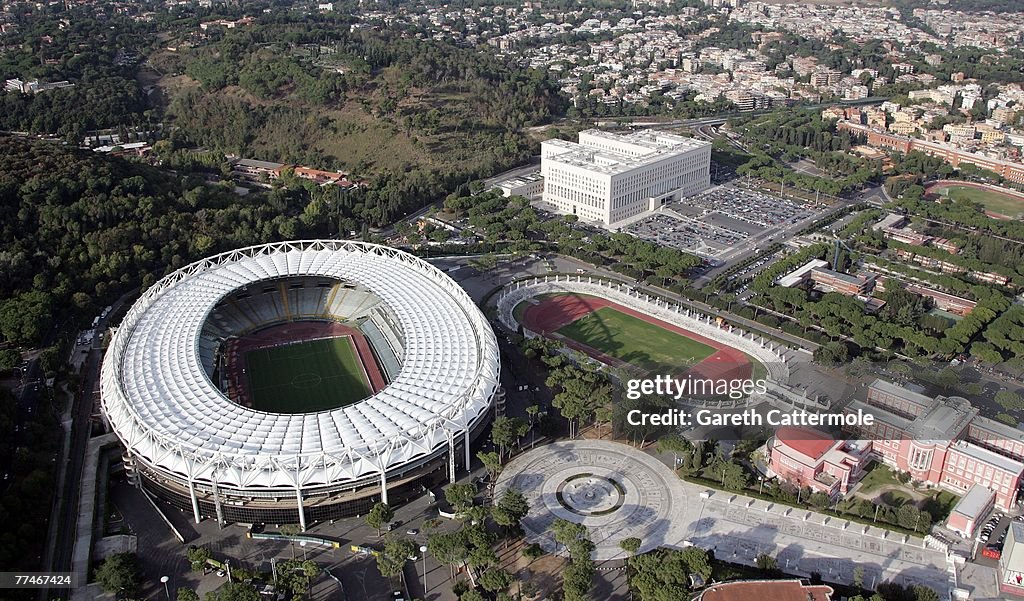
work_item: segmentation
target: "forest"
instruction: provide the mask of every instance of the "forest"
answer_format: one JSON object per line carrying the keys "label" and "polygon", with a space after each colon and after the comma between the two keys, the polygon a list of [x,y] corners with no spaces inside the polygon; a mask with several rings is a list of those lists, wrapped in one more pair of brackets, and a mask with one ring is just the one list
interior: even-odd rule
{"label": "forest", "polygon": [[0,299],[0,339],[19,345],[37,345],[50,327],[85,323],[98,309],[132,288],[149,286],[168,271],[215,252],[259,242],[294,238],[313,229],[298,217],[306,207],[300,196],[281,192],[260,196],[237,197],[228,188],[171,176],[154,168],[45,142],[0,137]]}

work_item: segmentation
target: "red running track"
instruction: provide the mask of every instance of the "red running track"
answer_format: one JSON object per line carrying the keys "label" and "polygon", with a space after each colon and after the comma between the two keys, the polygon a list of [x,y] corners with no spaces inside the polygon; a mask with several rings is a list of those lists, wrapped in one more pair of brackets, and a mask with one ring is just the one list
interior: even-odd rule
{"label": "red running track", "polygon": [[749,379],[753,373],[753,367],[747,355],[741,351],[693,332],[600,297],[572,295],[567,294],[539,299],[525,310],[523,316],[523,326],[551,338],[555,338],[573,348],[579,350],[604,363],[617,367],[626,365],[624,362],[577,341],[558,335],[557,330],[603,307],[608,307],[688,338],[695,340],[715,349],[714,353],[687,370],[686,374],[696,378],[706,378],[716,380]]}

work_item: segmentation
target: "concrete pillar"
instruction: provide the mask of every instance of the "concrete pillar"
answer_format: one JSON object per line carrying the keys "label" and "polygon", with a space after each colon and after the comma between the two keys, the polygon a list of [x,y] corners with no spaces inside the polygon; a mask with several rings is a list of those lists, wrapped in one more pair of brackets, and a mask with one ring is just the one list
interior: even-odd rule
{"label": "concrete pillar", "polygon": [[466,470],[468,473],[471,469],[471,461],[470,438],[470,431],[468,425],[464,433],[464,446],[465,464]]}
{"label": "concrete pillar", "polygon": [[454,484],[456,481],[456,451],[454,443],[454,438],[452,433],[449,431],[447,432],[449,451],[449,473],[450,483]]}
{"label": "concrete pillar", "polygon": [[217,521],[219,526],[222,527],[225,525],[221,503],[220,501],[218,484],[216,478],[213,481],[213,490]]}
{"label": "concrete pillar", "polygon": [[388,504],[387,486],[386,479],[386,472],[383,468],[381,471],[381,503]]}
{"label": "concrete pillar", "polygon": [[305,532],[307,528],[304,510],[302,495],[301,490],[301,486],[297,485],[296,490],[297,507],[300,526],[301,531]]}
{"label": "concrete pillar", "polygon": [[191,500],[194,516],[195,523],[198,524],[201,522],[201,518],[199,506],[194,483],[192,480],[189,480],[189,487]]}

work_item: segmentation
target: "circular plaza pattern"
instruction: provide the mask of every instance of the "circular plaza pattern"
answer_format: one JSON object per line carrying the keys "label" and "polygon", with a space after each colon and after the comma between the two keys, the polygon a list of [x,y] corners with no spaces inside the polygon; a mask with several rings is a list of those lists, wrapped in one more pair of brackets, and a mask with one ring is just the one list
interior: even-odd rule
{"label": "circular plaza pattern", "polygon": [[579,440],[555,443],[535,449],[516,458],[505,467],[496,485],[496,499],[511,488],[520,491],[530,504],[530,510],[522,524],[528,540],[540,544],[547,552],[564,552],[551,533],[551,523],[560,518],[586,526],[595,545],[594,559],[605,560],[626,556],[619,543],[625,538],[640,538],[642,553],[680,538],[671,534],[673,514],[679,509],[673,506],[673,500],[681,500],[685,494],[681,483],[669,468],[650,455],[626,445],[603,441]]}

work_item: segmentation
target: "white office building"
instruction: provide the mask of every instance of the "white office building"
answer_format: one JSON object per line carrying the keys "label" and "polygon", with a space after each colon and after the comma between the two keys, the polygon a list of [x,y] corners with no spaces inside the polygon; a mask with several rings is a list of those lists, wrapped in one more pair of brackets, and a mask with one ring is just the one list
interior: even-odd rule
{"label": "white office building", "polygon": [[543,142],[541,168],[544,181],[543,200],[563,213],[577,215],[581,221],[594,222],[609,227],[656,209],[668,202],[705,190],[710,184],[711,144],[700,140],[649,130],[622,135],[596,130],[587,130],[579,133],[578,143],[555,139]]}

